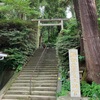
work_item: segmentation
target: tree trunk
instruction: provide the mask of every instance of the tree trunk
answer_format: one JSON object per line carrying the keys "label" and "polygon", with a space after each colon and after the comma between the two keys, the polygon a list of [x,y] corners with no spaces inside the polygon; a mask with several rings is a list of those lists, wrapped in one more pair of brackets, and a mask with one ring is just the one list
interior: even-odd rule
{"label": "tree trunk", "polygon": [[80,21],[80,16],[79,9],[79,5],[78,0],[73,0],[74,8],[75,13],[77,21],[78,21],[79,24]]}
{"label": "tree trunk", "polygon": [[100,83],[100,40],[98,28],[97,19],[96,9],[95,0],[79,0],[80,15],[81,19],[82,30],[83,36],[84,47],[86,60],[87,74],[87,80],[90,82],[95,81],[93,82]]}
{"label": "tree trunk", "polygon": [[84,55],[83,40],[82,35],[81,32],[82,34],[81,30],[82,32],[81,25],[80,13],[79,8],[79,4],[78,0],[73,0],[74,8],[75,13],[78,25],[80,32],[79,30],[80,40],[80,55]]}

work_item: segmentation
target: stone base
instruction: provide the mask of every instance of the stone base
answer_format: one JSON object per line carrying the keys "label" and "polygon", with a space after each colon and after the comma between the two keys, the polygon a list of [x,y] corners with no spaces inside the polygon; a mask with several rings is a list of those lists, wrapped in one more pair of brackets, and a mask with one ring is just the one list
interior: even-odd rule
{"label": "stone base", "polygon": [[88,100],[90,99],[85,97],[79,98],[73,98],[68,95],[69,96],[61,96],[56,100]]}

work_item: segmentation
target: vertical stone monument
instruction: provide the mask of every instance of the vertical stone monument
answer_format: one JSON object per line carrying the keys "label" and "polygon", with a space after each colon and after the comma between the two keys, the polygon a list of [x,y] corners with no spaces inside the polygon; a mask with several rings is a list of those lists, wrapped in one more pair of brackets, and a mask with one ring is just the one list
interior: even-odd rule
{"label": "vertical stone monument", "polygon": [[71,91],[71,96],[73,99],[71,100],[80,100],[81,96],[80,89],[80,82],[79,69],[78,56],[78,50],[76,49],[70,49],[69,52],[69,58],[70,72],[70,81],[71,85],[70,83]]}

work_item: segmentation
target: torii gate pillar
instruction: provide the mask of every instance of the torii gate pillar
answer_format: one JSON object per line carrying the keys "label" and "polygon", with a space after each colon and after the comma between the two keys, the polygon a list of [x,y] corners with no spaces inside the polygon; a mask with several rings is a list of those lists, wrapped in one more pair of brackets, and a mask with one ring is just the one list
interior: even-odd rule
{"label": "torii gate pillar", "polygon": [[39,48],[39,44],[40,32],[40,19],[38,22],[38,28],[37,37],[36,44],[36,48]]}
{"label": "torii gate pillar", "polygon": [[[61,26],[61,30],[65,29],[64,28],[63,23],[64,20],[68,20],[66,19],[39,19],[35,20],[31,20],[34,21],[38,21],[38,31],[37,35],[36,39],[37,37],[36,43],[36,47],[39,48],[40,40],[39,41],[40,37],[40,30],[41,26]],[[57,23],[42,23],[44,22],[59,22]]]}
{"label": "torii gate pillar", "polygon": [[63,30],[64,29],[63,24],[63,20],[61,20],[61,30]]}

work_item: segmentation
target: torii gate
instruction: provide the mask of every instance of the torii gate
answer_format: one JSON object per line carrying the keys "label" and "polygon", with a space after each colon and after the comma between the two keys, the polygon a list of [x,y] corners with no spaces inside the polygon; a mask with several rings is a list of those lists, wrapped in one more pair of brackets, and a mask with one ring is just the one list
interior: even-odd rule
{"label": "torii gate", "polygon": [[[39,48],[39,44],[40,30],[40,26],[61,26],[61,30],[63,30],[64,26],[63,28],[63,21],[69,20],[67,19],[32,19],[33,22],[38,22],[38,27],[37,40],[37,46],[35,47]],[[50,22],[52,23],[47,23]],[[43,23],[44,22],[46,23]],[[54,22],[55,22],[55,23],[54,24]]]}

